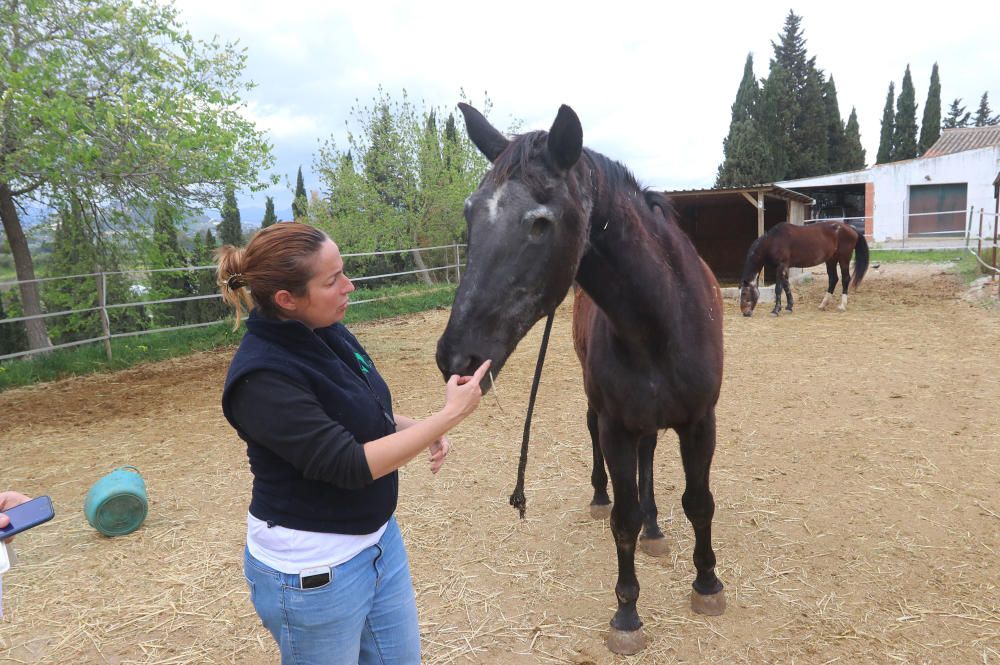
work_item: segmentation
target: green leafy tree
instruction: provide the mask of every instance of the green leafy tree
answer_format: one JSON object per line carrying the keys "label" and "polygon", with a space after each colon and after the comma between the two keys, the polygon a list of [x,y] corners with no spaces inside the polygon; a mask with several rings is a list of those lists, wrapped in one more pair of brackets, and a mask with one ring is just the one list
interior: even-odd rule
{"label": "green leafy tree", "polygon": [[261,224],[261,228],[265,228],[272,225],[278,221],[275,213],[273,197],[266,197],[265,212],[264,217]]}
{"label": "green leafy tree", "polygon": [[876,161],[877,165],[893,161],[893,143],[895,116],[893,109],[895,96],[894,87],[894,82],[890,82],[882,118],[880,140]]}
{"label": "green leafy tree", "polygon": [[920,135],[917,150],[918,156],[923,154],[940,138],[941,128],[941,88],[939,75],[938,64],[934,63],[932,70],[921,126]]}
{"label": "green leafy tree", "polygon": [[893,161],[909,159],[917,157],[917,134],[915,92],[909,66],[907,65],[898,97],[894,122],[892,157]]}
{"label": "green leafy tree", "polygon": [[[98,283],[94,273],[98,271],[99,263],[97,250],[92,233],[85,220],[79,199],[71,198],[71,205],[57,216],[53,235],[52,254],[47,265],[49,276],[58,278],[43,283],[42,295],[49,311],[56,312],[94,308],[98,306]],[[98,311],[88,311],[48,318],[48,330],[54,343],[58,344],[96,337],[102,332]]]}
{"label": "green leafy tree", "polygon": [[[0,30],[4,35],[0,58],[0,212],[19,280],[34,280],[35,269],[17,209],[32,198],[51,209],[64,208],[56,193],[71,191],[81,200],[92,204],[114,202],[123,209],[140,209],[150,200],[170,199],[192,205],[207,205],[225,183],[253,184],[271,162],[270,149],[262,134],[239,113],[242,93],[250,86],[242,78],[246,55],[230,44],[198,42],[178,22],[178,10],[169,4],[123,0],[33,0],[29,2],[6,2],[0,10]],[[29,281],[19,285],[25,314],[34,315],[42,312],[37,284]],[[30,348],[44,348],[50,344],[43,320],[35,320],[26,325]],[[116,224],[136,224],[133,217],[118,217]]]}
{"label": "green leafy tree", "polygon": [[864,148],[862,146],[859,127],[856,110],[852,107],[851,113],[847,122],[845,129],[845,150],[844,161],[842,167],[845,170],[859,170],[865,168],[866,164],[866,157]]}
{"label": "green leafy tree", "polygon": [[[464,236],[463,200],[476,186],[488,165],[464,133],[457,130],[453,115],[443,129],[437,121],[440,115],[434,108],[423,112],[412,105],[405,92],[396,100],[381,89],[371,105],[352,108],[353,124],[360,132],[349,134],[347,150],[339,150],[332,139],[323,145],[313,166],[324,192],[321,211],[311,211],[312,219],[331,234],[347,252],[366,252],[411,247],[426,247],[460,241]],[[388,272],[419,267],[428,260],[428,252],[353,259],[348,269],[353,272]]]}
{"label": "green leafy tree", "polygon": [[298,170],[295,191],[292,205],[293,219],[296,221],[306,221],[308,214],[308,201],[303,179],[301,165]]}
{"label": "green leafy tree", "polygon": [[971,115],[961,103],[961,98],[956,98],[951,103],[947,117],[942,121],[942,129],[947,128],[956,128],[965,127],[969,125]]}
{"label": "green leafy tree", "polygon": [[988,92],[984,92],[981,98],[980,103],[973,121],[973,125],[977,127],[990,126],[1000,124],[1000,115],[992,115],[992,111],[989,104],[988,96]]}
{"label": "green leafy tree", "polygon": [[221,220],[218,229],[222,243],[241,247],[244,243],[240,214],[235,195],[234,190],[230,188],[225,191],[224,202],[221,211]]}

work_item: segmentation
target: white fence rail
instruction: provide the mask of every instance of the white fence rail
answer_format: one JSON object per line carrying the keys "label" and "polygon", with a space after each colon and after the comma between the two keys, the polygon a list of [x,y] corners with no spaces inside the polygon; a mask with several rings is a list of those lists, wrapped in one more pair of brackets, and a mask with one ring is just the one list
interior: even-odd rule
{"label": "white fence rail", "polygon": [[[0,355],[0,361],[25,357],[58,349],[103,342],[110,360],[111,354],[110,340],[120,338],[215,325],[224,321],[226,317],[201,322],[129,331],[112,332],[110,325],[109,311],[168,304],[221,299],[220,292],[169,298],[109,303],[107,299],[107,277],[120,275],[131,278],[160,272],[185,273],[216,269],[215,265],[158,269],[141,269],[129,271],[98,272],[64,276],[46,277],[20,281],[16,280],[0,281],[0,291],[8,290],[24,283],[38,283],[95,278],[98,301],[98,305],[48,312],[38,315],[0,318],[0,326],[21,324],[25,321],[99,312],[104,334],[97,336],[36,349],[13,352]],[[427,252],[443,250],[448,259],[441,265],[397,272],[352,277],[353,282],[373,282],[377,280],[443,272],[447,275],[454,274],[457,283],[461,277],[463,243],[422,248],[417,248],[360,253],[346,253],[342,255],[344,259],[418,253],[424,256]],[[352,301],[353,306],[404,296],[389,296]],[[145,289],[145,285],[133,284],[132,288],[139,286]]]}

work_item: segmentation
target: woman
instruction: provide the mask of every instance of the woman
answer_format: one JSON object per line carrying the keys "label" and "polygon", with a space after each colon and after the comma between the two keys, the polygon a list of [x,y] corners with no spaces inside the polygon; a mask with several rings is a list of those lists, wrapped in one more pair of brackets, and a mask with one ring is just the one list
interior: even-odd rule
{"label": "woman", "polygon": [[251,308],[246,333],[230,365],[222,397],[223,413],[245,442],[253,479],[244,563],[251,599],[262,621],[278,643],[283,663],[420,663],[420,649],[415,600],[406,553],[393,514],[397,501],[397,469],[429,448],[432,472],[438,472],[451,446],[444,435],[478,407],[482,393],[479,384],[490,363],[486,362],[470,377],[452,376],[447,384],[445,407],[421,421],[393,414],[390,393],[366,351],[342,324],[354,286],[346,275],[339,249],[322,231],[301,223],[279,223],[259,231],[244,250],[227,245],[218,251],[218,276],[224,298],[235,310],[239,325],[241,303]]}

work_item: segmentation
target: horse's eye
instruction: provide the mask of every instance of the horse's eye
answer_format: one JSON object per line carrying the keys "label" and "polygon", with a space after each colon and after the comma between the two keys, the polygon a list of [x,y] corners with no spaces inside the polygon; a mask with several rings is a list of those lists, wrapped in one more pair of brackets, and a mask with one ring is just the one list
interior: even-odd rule
{"label": "horse's eye", "polygon": [[551,220],[545,217],[536,217],[533,221],[529,233],[529,235],[532,240],[536,240],[542,237],[551,224]]}

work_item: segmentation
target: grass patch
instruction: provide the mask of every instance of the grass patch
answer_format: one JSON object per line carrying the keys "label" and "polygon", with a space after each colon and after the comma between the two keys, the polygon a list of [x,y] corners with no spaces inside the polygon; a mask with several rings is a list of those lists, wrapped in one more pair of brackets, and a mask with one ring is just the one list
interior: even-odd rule
{"label": "grass patch", "polygon": [[924,250],[871,249],[870,254],[872,262],[899,263],[939,263],[956,262],[969,253],[962,249],[954,249],[942,250],[938,249]]}
{"label": "grass patch", "polygon": [[[98,342],[55,351],[28,359],[16,359],[0,362],[0,391],[15,387],[56,380],[70,376],[117,370],[206,350],[237,346],[243,334],[243,327],[233,332],[230,321],[198,328],[151,334],[111,340],[113,360],[107,360],[103,343]],[[366,321],[393,317],[440,307],[450,306],[454,298],[455,286],[446,284],[433,286],[415,285],[394,286],[375,289],[359,289],[351,296],[354,301],[373,299],[375,301],[354,305],[349,309],[345,322],[349,325]]]}

